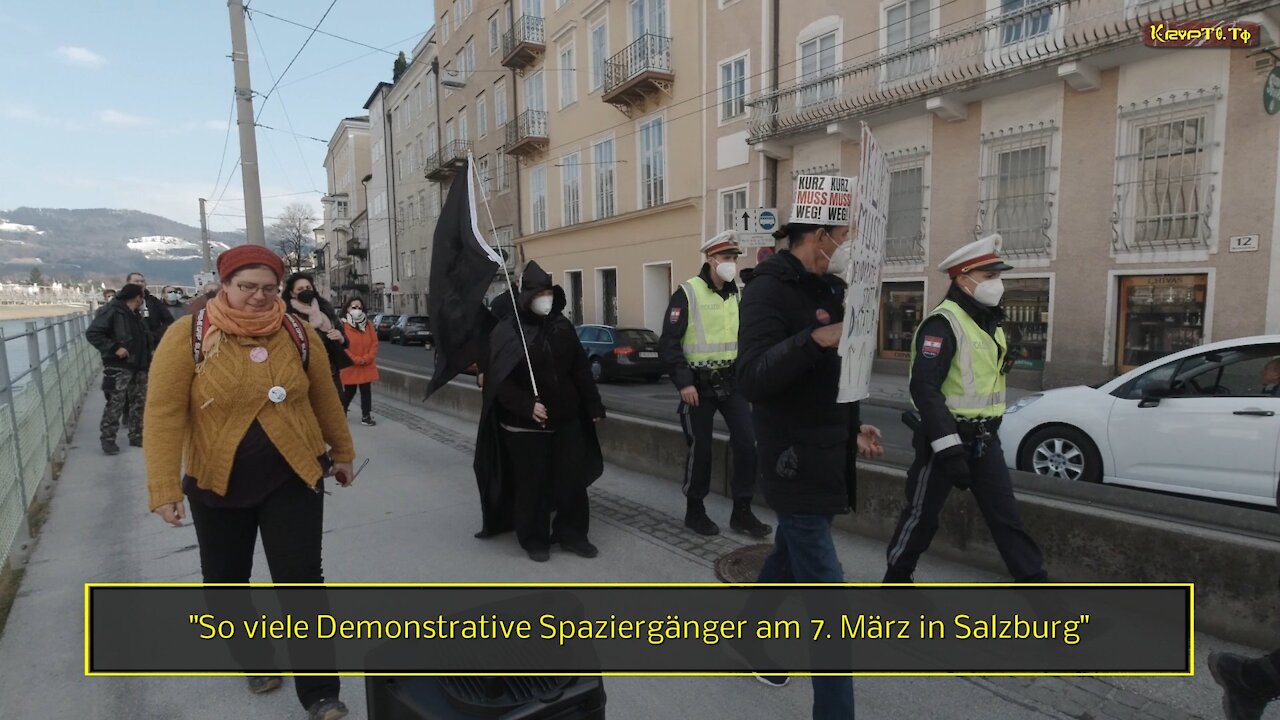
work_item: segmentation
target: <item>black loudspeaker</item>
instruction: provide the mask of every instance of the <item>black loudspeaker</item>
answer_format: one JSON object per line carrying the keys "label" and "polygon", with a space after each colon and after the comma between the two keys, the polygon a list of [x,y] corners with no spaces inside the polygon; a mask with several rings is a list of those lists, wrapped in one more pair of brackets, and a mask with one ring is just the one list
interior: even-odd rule
{"label": "black loudspeaker", "polygon": [[480,718],[496,718],[502,720],[605,720],[606,696],[601,678],[587,677],[366,677],[367,710],[369,720],[462,720]]}

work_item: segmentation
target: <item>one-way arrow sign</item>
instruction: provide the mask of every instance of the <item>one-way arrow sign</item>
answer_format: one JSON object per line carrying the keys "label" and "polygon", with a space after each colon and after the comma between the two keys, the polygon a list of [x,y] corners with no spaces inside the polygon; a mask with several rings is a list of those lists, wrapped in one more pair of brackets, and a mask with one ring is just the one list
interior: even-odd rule
{"label": "one-way arrow sign", "polygon": [[771,235],[778,227],[778,216],[776,208],[757,208],[753,209],[745,209],[740,216],[734,218],[735,229],[739,234],[739,240],[740,244],[747,247],[766,246],[774,246],[774,241]]}

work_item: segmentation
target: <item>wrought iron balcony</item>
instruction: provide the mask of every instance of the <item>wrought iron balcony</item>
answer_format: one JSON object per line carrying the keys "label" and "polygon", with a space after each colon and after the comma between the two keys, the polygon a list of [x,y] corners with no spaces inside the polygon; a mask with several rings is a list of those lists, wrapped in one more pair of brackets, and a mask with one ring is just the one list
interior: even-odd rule
{"label": "wrought iron balcony", "polygon": [[368,251],[359,240],[350,240],[347,244],[347,256],[354,258],[366,258],[368,255]]}
{"label": "wrought iron balcony", "polygon": [[525,15],[514,21],[512,28],[505,33],[503,39],[503,54],[502,65],[517,70],[523,69],[545,53],[544,18]]}
{"label": "wrought iron balcony", "polygon": [[672,67],[671,38],[650,34],[645,34],[606,62],[605,77],[602,99],[629,114],[631,108],[641,104],[657,91],[669,93],[675,77]]}
{"label": "wrought iron balcony", "polygon": [[505,152],[512,155],[528,155],[546,147],[549,139],[548,120],[548,113],[544,111],[527,110],[505,125]]}
{"label": "wrought iron balcony", "polygon": [[453,140],[445,143],[438,152],[430,156],[425,163],[425,177],[430,180],[439,182],[447,179],[461,170],[464,166],[472,145],[470,141],[462,140]]}
{"label": "wrought iron balcony", "polygon": [[882,54],[878,59],[845,65],[780,90],[758,95],[746,103],[752,110],[749,141],[754,144],[820,130],[833,123],[862,117],[913,102],[929,99],[929,109],[951,121],[964,118],[964,105],[946,96],[1032,71],[1057,68],[1056,75],[1078,89],[1096,88],[1098,67],[1088,67],[1088,59],[1142,43],[1143,28],[1150,22],[1189,20],[1233,20],[1269,7],[1268,0],[1166,0],[1162,2],[1136,2],[1132,0],[1029,0],[1023,7],[978,21],[924,43]]}

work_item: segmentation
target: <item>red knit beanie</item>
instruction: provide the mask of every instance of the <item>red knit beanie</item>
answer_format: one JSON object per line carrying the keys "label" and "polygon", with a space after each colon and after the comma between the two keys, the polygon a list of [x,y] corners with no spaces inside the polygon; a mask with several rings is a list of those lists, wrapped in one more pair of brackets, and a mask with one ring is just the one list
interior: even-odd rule
{"label": "red knit beanie", "polygon": [[253,265],[262,265],[271,269],[276,275],[278,281],[283,279],[285,270],[283,260],[279,255],[265,247],[256,245],[241,245],[220,254],[217,260],[217,269],[219,277],[222,282],[227,282],[240,270]]}

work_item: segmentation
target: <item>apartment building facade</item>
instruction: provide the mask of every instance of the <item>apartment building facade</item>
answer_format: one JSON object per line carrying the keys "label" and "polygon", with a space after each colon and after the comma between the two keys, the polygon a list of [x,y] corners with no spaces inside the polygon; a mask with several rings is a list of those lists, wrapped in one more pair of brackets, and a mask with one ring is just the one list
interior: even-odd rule
{"label": "apartment building facade", "polygon": [[704,204],[703,131],[699,102],[703,88],[700,41],[704,24],[703,3],[662,0],[517,0],[503,62],[521,74],[515,88],[516,115],[507,127],[506,151],[519,161],[523,234],[519,241],[523,258],[537,260],[565,289],[568,299],[567,314],[575,321],[658,328],[674,285],[698,270]]}
{"label": "apartment building facade", "polygon": [[392,313],[426,313],[432,239],[441,204],[439,186],[427,180],[425,170],[429,158],[438,151],[438,131],[439,113],[435,34],[433,29],[426,33],[415,48],[411,62],[394,84],[379,83],[366,106],[370,113],[374,136],[371,146],[374,179],[370,184],[370,217],[374,219],[374,227],[385,228],[382,249],[373,253],[374,289],[384,307]]}
{"label": "apartment building facade", "polygon": [[[513,160],[502,151],[507,139],[504,129],[513,115],[516,72],[502,64],[502,50],[513,21],[509,4],[490,0],[454,0],[436,3],[435,39],[439,70],[437,137],[420,173],[434,188],[430,194],[437,215],[453,182],[466,178],[465,170],[468,157],[475,157],[477,182],[477,219],[480,233],[506,257],[508,269],[514,270],[520,263],[514,240],[520,233],[519,188]],[[420,259],[414,273],[429,278],[429,257]]]}
{"label": "apartment building facade", "polygon": [[1215,340],[1280,331],[1280,254],[1274,250],[1280,137],[1261,97],[1274,62],[1256,49],[1163,49],[1144,47],[1140,33],[1146,20],[1252,20],[1263,24],[1263,46],[1276,43],[1275,21],[1263,2],[1240,0],[1051,0],[1045,2],[982,0],[887,0],[870,4],[816,0],[792,4],[778,20],[779,85],[749,97],[748,141],[756,153],[775,163],[778,206],[789,208],[792,178],[799,173],[857,174],[860,123],[868,122],[885,152],[891,169],[879,356],[882,370],[904,372],[912,333],[924,314],[945,295],[949,282],[934,269],[940,260],[977,236],[999,231],[1015,271],[1006,274],[1007,326],[1019,358],[1013,381],[1024,388],[1098,382],[1174,351]]}
{"label": "apartment building facade", "polygon": [[322,199],[324,210],[324,235],[326,240],[330,298],[338,302],[353,294],[369,295],[370,291],[369,246],[369,228],[367,218],[367,184],[370,179],[370,125],[368,116],[346,118],[339,122],[330,140],[324,163],[328,192]]}

